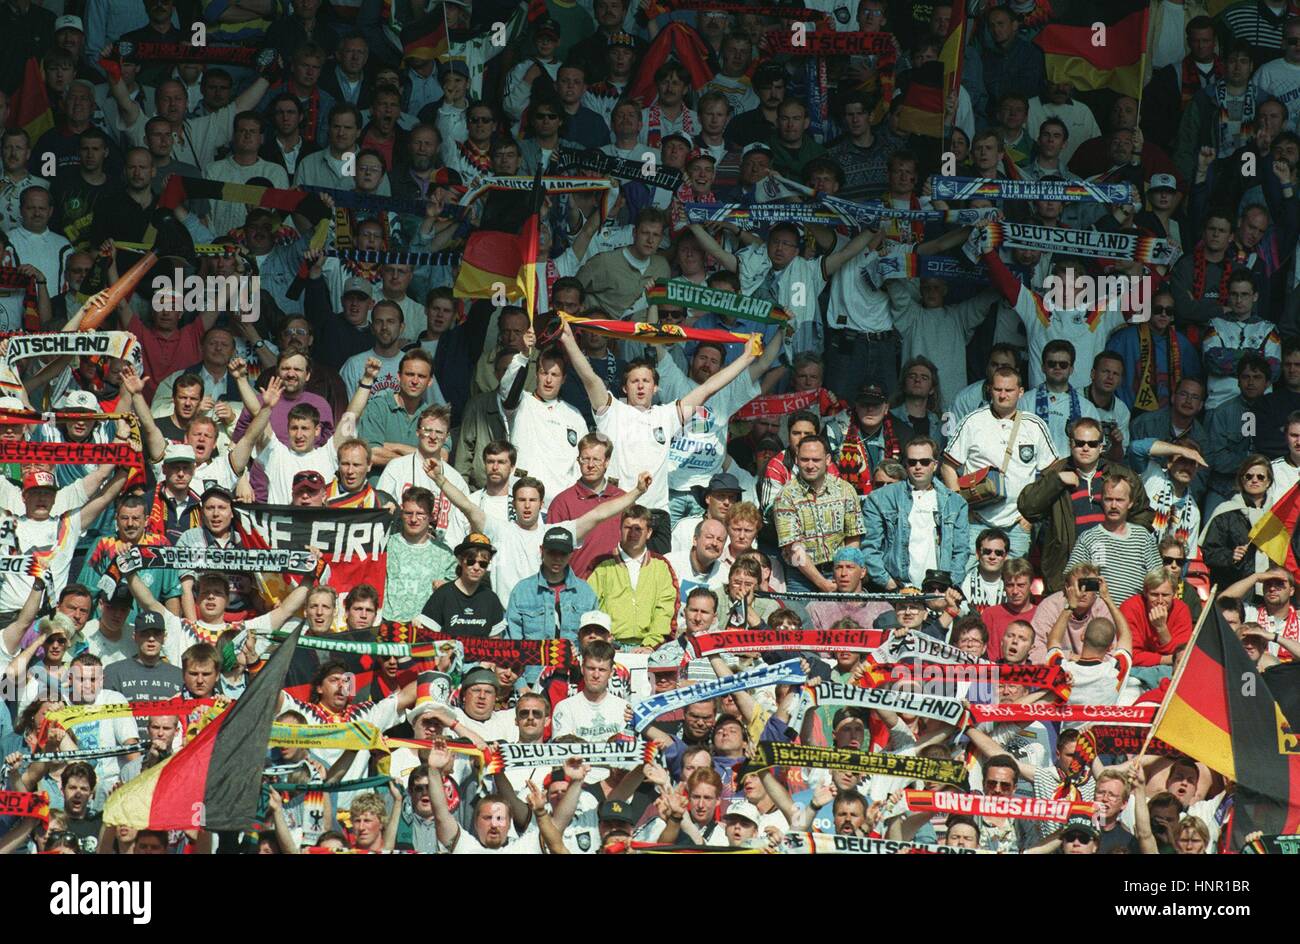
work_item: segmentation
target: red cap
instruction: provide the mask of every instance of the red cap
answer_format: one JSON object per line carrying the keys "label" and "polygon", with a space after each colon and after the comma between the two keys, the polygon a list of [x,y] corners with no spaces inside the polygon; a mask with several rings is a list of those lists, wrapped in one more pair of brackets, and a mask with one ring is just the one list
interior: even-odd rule
{"label": "red cap", "polygon": [[51,471],[29,469],[24,472],[22,483],[23,490],[34,488],[45,488],[56,489],[57,485],[55,477]]}

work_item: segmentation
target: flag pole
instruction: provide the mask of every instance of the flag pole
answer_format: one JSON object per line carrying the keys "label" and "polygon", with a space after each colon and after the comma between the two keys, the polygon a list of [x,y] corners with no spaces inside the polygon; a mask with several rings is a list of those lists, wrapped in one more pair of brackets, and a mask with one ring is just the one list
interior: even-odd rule
{"label": "flag pole", "polygon": [[[1137,758],[1139,766],[1170,703],[1189,660],[1185,654],[1172,679],[1170,687],[1166,694],[1150,727]],[[1208,598],[1185,648],[1185,652],[1193,647],[1217,599],[1217,584],[1212,587]]]}

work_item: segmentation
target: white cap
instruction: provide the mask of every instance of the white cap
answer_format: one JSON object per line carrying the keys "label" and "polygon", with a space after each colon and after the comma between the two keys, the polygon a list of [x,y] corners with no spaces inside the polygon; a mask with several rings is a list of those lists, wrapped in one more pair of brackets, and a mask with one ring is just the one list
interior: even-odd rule
{"label": "white cap", "polygon": [[1173,175],[1167,174],[1153,174],[1147,184],[1147,191],[1164,189],[1177,191],[1177,186],[1176,181]]}
{"label": "white cap", "polygon": [[750,820],[757,827],[760,823],[761,815],[756,807],[751,803],[745,800],[734,801],[728,806],[724,815],[724,820],[729,817],[741,817]]}
{"label": "white cap", "polygon": [[97,412],[100,410],[100,404],[94,394],[88,391],[80,390],[69,390],[55,405],[56,410],[61,409],[85,409]]}
{"label": "white cap", "polygon": [[56,33],[64,29],[73,29],[85,33],[83,22],[81,17],[73,15],[64,15],[59,17],[55,20],[54,27],[54,32]]}
{"label": "white cap", "polygon": [[196,456],[193,447],[185,443],[169,443],[166,447],[162,462],[163,465],[173,462],[185,462],[196,463]]}
{"label": "white cap", "polygon": [[612,622],[610,616],[606,613],[600,610],[591,610],[582,614],[579,625],[579,632],[583,628],[589,626],[598,626],[612,634]]}

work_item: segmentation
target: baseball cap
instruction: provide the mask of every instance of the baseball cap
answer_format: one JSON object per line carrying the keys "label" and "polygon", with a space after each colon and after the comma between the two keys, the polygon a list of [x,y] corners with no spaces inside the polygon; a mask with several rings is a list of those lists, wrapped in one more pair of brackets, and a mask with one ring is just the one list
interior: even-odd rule
{"label": "baseball cap", "polygon": [[196,456],[193,447],[185,443],[169,443],[166,447],[162,461],[163,466],[175,462],[183,462],[196,463]]}
{"label": "baseball cap", "polygon": [[565,553],[571,553],[574,549],[573,533],[566,528],[557,526],[550,528],[546,531],[541,544],[541,549]]}
{"label": "baseball cap", "polygon": [[66,29],[73,29],[85,33],[83,22],[80,16],[72,15],[63,15],[56,19],[54,25],[54,31],[56,34],[60,31]]}
{"label": "baseball cap", "polygon": [[1064,827],[1063,832],[1068,832],[1076,830],[1084,831],[1095,840],[1100,837],[1100,831],[1091,817],[1084,815],[1074,815],[1069,817]]}
{"label": "baseball cap", "polygon": [[469,71],[467,63],[462,59],[440,60],[437,70],[439,77],[452,73],[461,75],[467,78],[469,77]]}
{"label": "baseball cap", "polygon": [[305,494],[314,495],[318,494],[326,489],[326,482],[321,474],[313,470],[304,470],[295,474],[292,481],[292,493],[294,497]]}
{"label": "baseball cap", "polygon": [[694,141],[687,135],[680,132],[675,132],[662,136],[660,146],[661,152],[668,141],[677,140],[685,144],[688,149],[694,149]]}
{"label": "baseball cap", "polygon": [[865,568],[865,558],[861,550],[855,547],[844,546],[836,550],[833,556],[832,563],[849,562],[861,568]]}
{"label": "baseball cap", "polygon": [[100,592],[100,600],[101,606],[112,606],[122,608],[128,608],[133,604],[134,599],[125,580],[118,580],[111,593]]}
{"label": "baseball cap", "polygon": [[598,812],[598,820],[606,822],[615,822],[624,823],[630,826],[636,826],[637,819],[631,807],[626,803],[616,800],[607,800],[600,805]]}
{"label": "baseball cap", "polygon": [[24,491],[35,488],[43,488],[56,489],[57,485],[54,473],[45,470],[28,469],[23,474],[22,486]]}
{"label": "baseball cap", "polygon": [[681,657],[670,648],[656,650],[649,655],[647,662],[647,670],[651,672],[671,672],[675,674],[679,671]]}
{"label": "baseball cap", "polygon": [[756,826],[760,824],[761,815],[756,807],[751,803],[745,800],[738,800],[733,802],[728,806],[723,819],[740,818],[747,819]]}
{"label": "baseball cap", "polygon": [[832,721],[832,731],[836,731],[843,722],[851,720],[856,720],[860,722],[865,726],[868,723],[866,714],[862,709],[852,706],[846,706],[836,711],[833,716]]}
{"label": "baseball cap", "polygon": [[756,152],[761,152],[766,153],[770,157],[773,153],[769,145],[763,142],[756,141],[747,145],[742,149],[741,156],[742,161],[746,157],[751,153]]}
{"label": "baseball cap", "polygon": [[880,384],[876,383],[863,384],[859,391],[856,400],[856,405],[874,405],[887,402],[888,398]]}
{"label": "baseball cap", "polygon": [[927,569],[922,582],[922,589],[926,590],[932,587],[944,590],[951,588],[953,584],[950,576],[947,572],[938,570]]}
{"label": "baseball cap", "polygon": [[153,611],[141,611],[136,617],[133,626],[134,632],[140,634],[153,632],[165,634],[166,630],[165,622],[160,614]]}
{"label": "baseball cap", "polygon": [[553,18],[549,16],[542,16],[534,25],[534,36],[537,37],[546,34],[551,35],[558,39],[561,35],[561,29],[557,21]]}
{"label": "baseball cap", "polygon": [[207,487],[200,496],[200,502],[204,503],[211,497],[219,497],[223,498],[229,502],[233,503],[234,499],[234,495],[229,489],[222,485],[218,484],[214,484]]}
{"label": "baseball cap", "polygon": [[490,540],[486,535],[479,533],[471,533],[456,547],[453,553],[457,557],[472,551],[484,551],[492,555],[496,555],[496,548],[491,544]]}
{"label": "baseball cap", "polygon": [[69,390],[55,405],[56,410],[73,409],[83,409],[97,412],[100,408],[99,402],[92,392],[81,390]]}
{"label": "baseball cap", "polygon": [[612,634],[612,622],[610,616],[605,612],[598,610],[592,610],[582,614],[579,626],[579,634],[584,629],[590,627],[598,627],[608,634]]}
{"label": "baseball cap", "polygon": [[618,46],[635,49],[637,45],[636,39],[630,34],[624,31],[620,31],[611,35],[607,39],[607,47],[613,47]]}
{"label": "baseball cap", "polygon": [[350,294],[361,294],[368,298],[372,296],[373,292],[371,284],[365,279],[358,277],[354,277],[348,279],[344,284],[342,295],[346,296]]}
{"label": "baseball cap", "polygon": [[709,152],[696,147],[688,155],[685,164],[687,166],[699,159],[707,160],[716,165],[717,159]]}
{"label": "baseball cap", "polygon": [[1177,191],[1176,181],[1173,175],[1167,174],[1153,174],[1147,184],[1147,189],[1148,193],[1158,190],[1166,190]]}

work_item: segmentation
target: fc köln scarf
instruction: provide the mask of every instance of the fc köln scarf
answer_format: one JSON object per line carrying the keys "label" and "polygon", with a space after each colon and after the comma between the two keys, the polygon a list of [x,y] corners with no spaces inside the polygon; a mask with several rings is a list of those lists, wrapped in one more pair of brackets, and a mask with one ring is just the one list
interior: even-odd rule
{"label": "fc k\u00f6ln scarf", "polygon": [[[392,515],[384,509],[353,509],[236,503],[234,524],[245,548],[253,550],[299,551],[316,546],[322,551],[322,563],[327,564],[325,583],[344,593],[362,582],[375,587],[382,597],[386,574],[386,547]],[[268,596],[279,599],[302,580],[300,574],[261,575]]]}
{"label": "fc k\u00f6ln scarf", "polygon": [[906,790],[905,797],[907,808],[915,812],[931,812],[1057,822],[1064,822],[1073,816],[1093,816],[1096,805],[1091,802],[1015,796],[997,796],[946,791]]}

